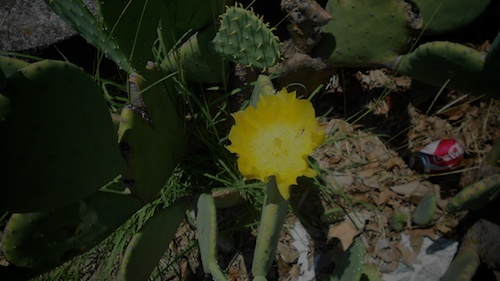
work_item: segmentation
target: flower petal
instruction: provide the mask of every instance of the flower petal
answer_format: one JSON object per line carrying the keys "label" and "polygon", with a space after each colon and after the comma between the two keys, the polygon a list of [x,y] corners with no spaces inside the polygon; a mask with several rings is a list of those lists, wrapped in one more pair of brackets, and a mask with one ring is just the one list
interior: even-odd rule
{"label": "flower petal", "polygon": [[323,142],[325,138],[323,129],[319,125],[312,105],[309,101],[297,99],[295,92],[289,93],[284,89],[273,95],[261,96],[255,107],[250,106],[243,110],[232,115],[236,121],[228,136],[231,144],[226,147],[230,152],[238,154],[238,168],[243,175],[250,179],[258,179],[267,183],[269,176],[276,176],[277,182],[280,192],[286,200],[289,196],[289,186],[295,184],[297,177],[304,175],[312,178],[318,174],[308,166],[307,156]]}

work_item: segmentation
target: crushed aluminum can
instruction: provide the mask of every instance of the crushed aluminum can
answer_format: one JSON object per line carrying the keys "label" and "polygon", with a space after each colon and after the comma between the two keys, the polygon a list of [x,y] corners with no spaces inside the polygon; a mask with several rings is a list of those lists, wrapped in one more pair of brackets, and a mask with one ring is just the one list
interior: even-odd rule
{"label": "crushed aluminum can", "polygon": [[429,144],[417,152],[410,156],[409,163],[409,167],[422,174],[432,174],[449,171],[457,167],[460,163],[464,156],[465,150],[464,146],[460,142],[455,139],[449,138],[451,139],[442,139]]}

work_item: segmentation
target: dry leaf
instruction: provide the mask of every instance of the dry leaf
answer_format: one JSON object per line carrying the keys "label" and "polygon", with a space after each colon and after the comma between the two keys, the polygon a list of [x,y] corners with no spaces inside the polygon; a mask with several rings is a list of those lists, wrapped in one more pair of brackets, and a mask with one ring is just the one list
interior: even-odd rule
{"label": "dry leaf", "polygon": [[334,226],[330,226],[330,228],[328,232],[328,239],[331,240],[332,238],[336,238],[340,240],[342,247],[344,251],[352,244],[354,237],[358,235],[361,231],[356,228],[352,223],[346,221],[342,221],[339,225]]}

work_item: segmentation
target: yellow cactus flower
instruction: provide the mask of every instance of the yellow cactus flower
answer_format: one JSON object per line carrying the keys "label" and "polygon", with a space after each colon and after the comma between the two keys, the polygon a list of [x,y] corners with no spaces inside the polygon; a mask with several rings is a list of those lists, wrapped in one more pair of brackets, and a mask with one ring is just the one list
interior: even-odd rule
{"label": "yellow cactus flower", "polygon": [[297,177],[302,176],[313,177],[318,174],[308,166],[307,158],[324,140],[324,131],[319,125],[313,106],[308,100],[296,99],[296,92],[289,93],[285,88],[274,95],[260,96],[256,107],[248,106],[245,110],[234,113],[235,124],[231,129],[229,136],[231,144],[226,147],[230,152],[238,154],[238,169],[247,179],[258,179],[267,183],[269,177],[274,176],[280,193],[286,201],[290,197],[289,187],[297,182]]}

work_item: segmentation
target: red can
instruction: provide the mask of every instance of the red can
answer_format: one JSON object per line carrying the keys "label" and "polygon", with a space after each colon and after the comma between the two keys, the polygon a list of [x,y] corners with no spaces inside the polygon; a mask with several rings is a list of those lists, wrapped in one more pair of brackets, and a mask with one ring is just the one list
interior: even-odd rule
{"label": "red can", "polygon": [[428,174],[432,174],[449,171],[458,166],[463,158],[465,152],[465,148],[460,142],[455,139],[449,138],[451,139],[442,139],[431,143],[427,145],[419,151],[412,155],[409,160],[409,167],[415,170],[419,173]]}

